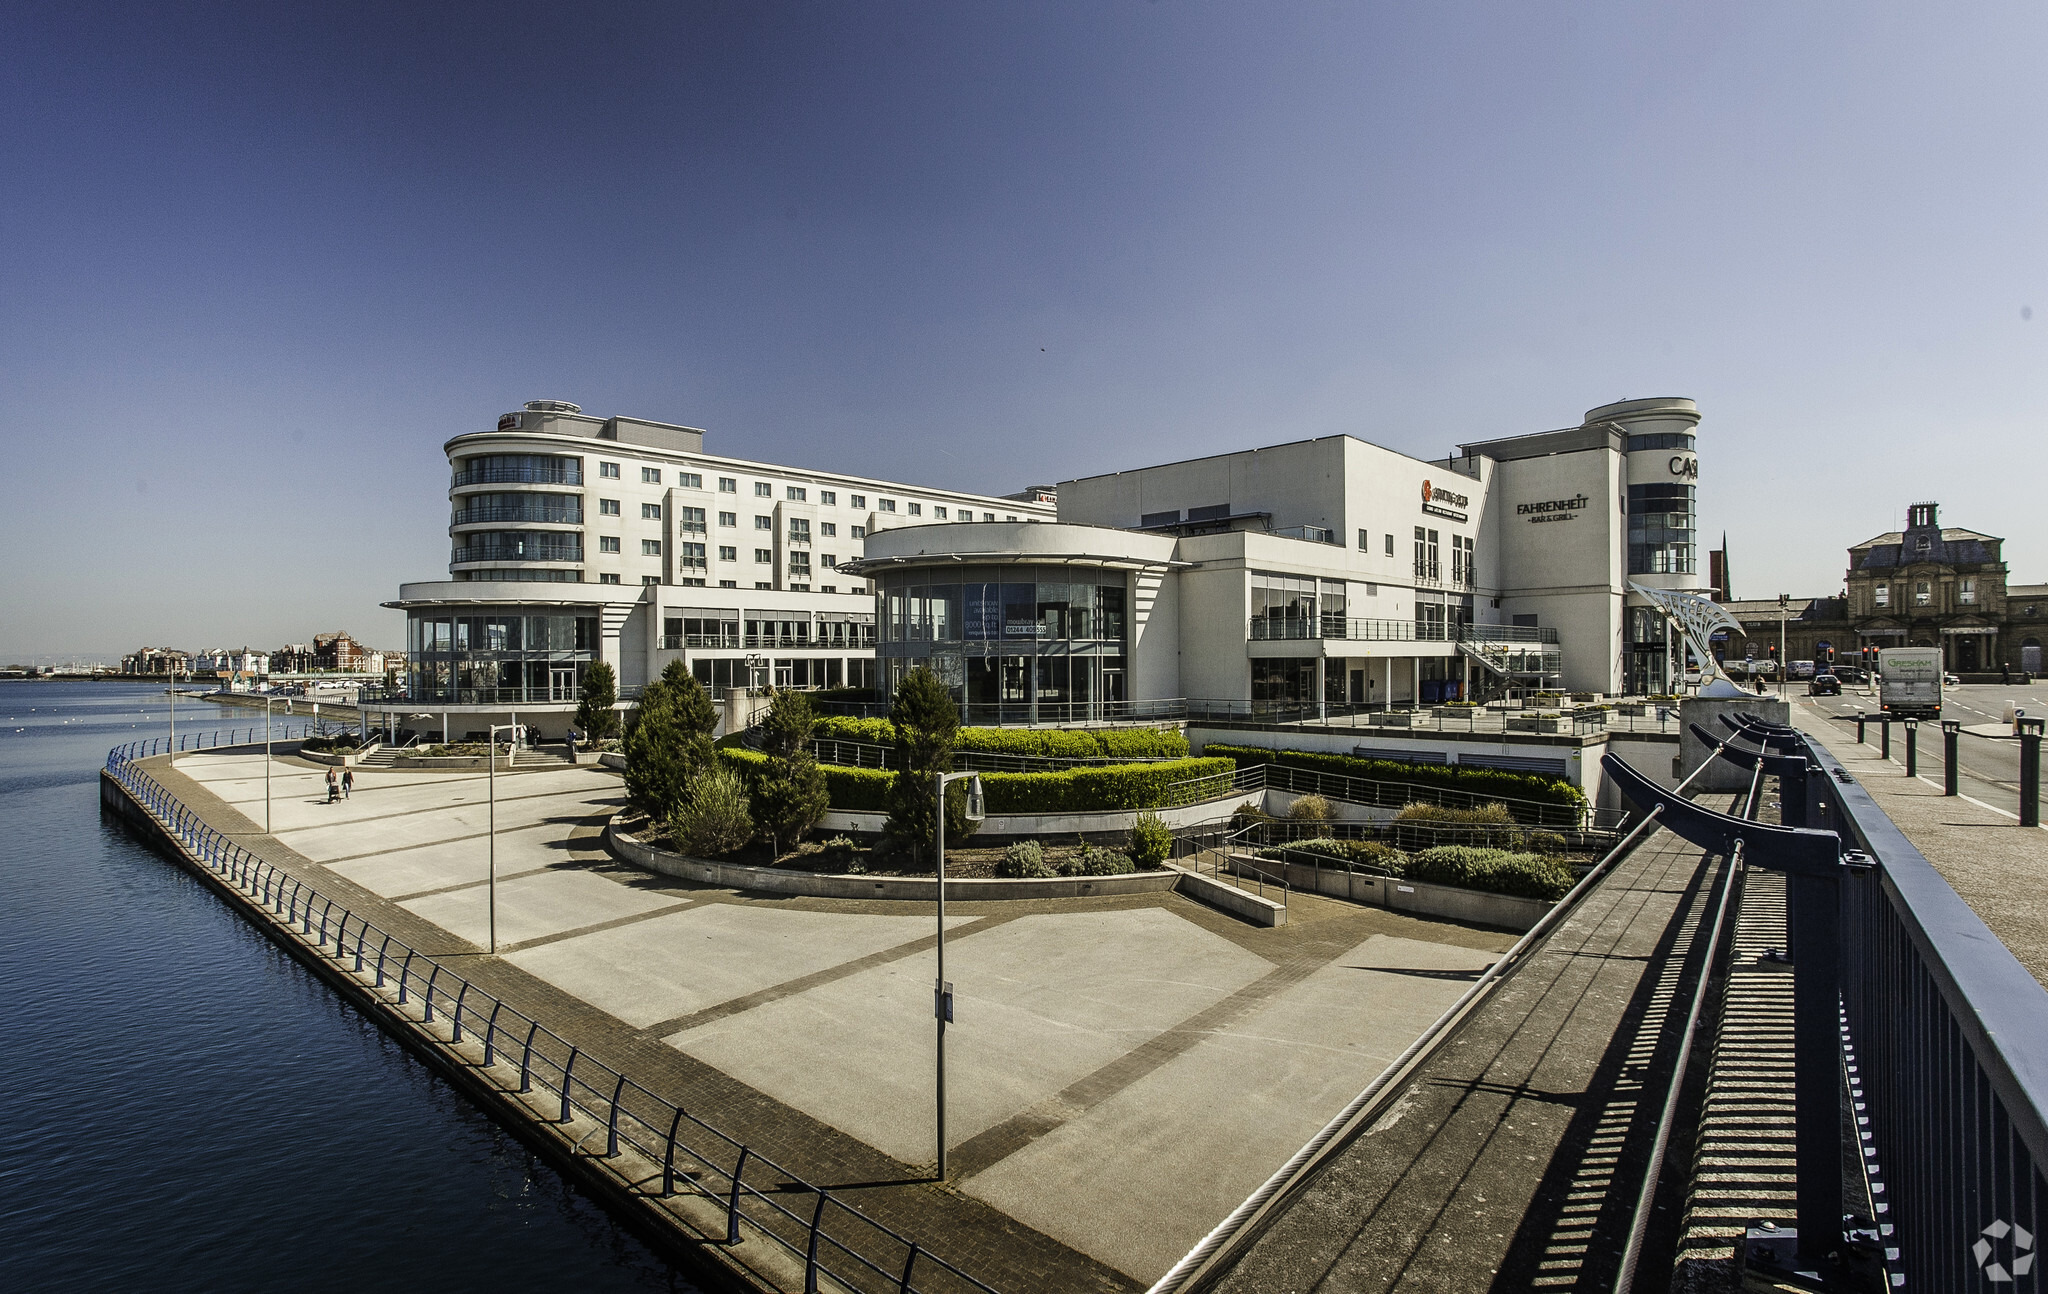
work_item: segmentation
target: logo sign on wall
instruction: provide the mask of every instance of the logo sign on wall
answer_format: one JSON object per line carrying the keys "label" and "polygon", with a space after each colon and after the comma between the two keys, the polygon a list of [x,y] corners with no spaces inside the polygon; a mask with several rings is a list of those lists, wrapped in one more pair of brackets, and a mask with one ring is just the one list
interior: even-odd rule
{"label": "logo sign on wall", "polygon": [[524,415],[517,413],[509,413],[501,416],[497,424],[497,431],[505,431],[519,429],[522,425]]}
{"label": "logo sign on wall", "polygon": [[1590,503],[1587,494],[1581,493],[1572,498],[1521,503],[1517,505],[1517,514],[1526,518],[1532,523],[1575,521]]}
{"label": "logo sign on wall", "polygon": [[1695,479],[1699,476],[1697,457],[1682,455],[1673,455],[1668,462],[1668,470],[1672,476]]}
{"label": "logo sign on wall", "polygon": [[1421,486],[1422,510],[1426,513],[1447,518],[1460,523],[1469,519],[1463,510],[1469,506],[1469,497],[1438,487],[1434,487],[1432,481],[1424,480]]}

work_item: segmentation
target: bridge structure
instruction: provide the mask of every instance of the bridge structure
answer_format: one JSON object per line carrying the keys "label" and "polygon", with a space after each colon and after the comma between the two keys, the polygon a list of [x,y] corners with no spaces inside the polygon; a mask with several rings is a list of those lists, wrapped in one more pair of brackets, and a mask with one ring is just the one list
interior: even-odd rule
{"label": "bridge structure", "polygon": [[2022,1290],[2040,1287],[2034,1257],[2048,1209],[2048,989],[2023,967],[1818,736],[1738,713],[1712,730],[1690,724],[1715,761],[1746,773],[1746,790],[1695,794],[1651,780],[1610,754],[1606,764],[1637,814],[1633,830],[1398,1060],[1157,1284],[1151,1292],[1278,1290]]}

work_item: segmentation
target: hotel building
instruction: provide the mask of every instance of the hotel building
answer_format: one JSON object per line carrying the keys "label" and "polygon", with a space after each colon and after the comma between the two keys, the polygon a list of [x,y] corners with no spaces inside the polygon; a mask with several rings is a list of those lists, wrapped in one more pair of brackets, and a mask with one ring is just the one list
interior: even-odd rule
{"label": "hotel building", "polygon": [[1639,399],[1593,409],[1573,428],[1461,444],[1444,460],[1422,460],[1344,435],[1075,479],[1005,497],[974,495],[706,454],[702,430],[636,419],[587,417],[575,405],[543,400],[448,442],[452,546],[447,580],[404,585],[392,606],[407,612],[410,696],[382,708],[442,715],[451,733],[477,732],[512,715],[553,737],[571,721],[582,670],[593,659],[613,663],[626,697],[679,658],[709,687],[892,687],[908,669],[927,663],[951,684],[972,722],[1065,723],[1169,712],[1184,698],[1231,705],[1399,706],[1543,687],[1609,693],[1669,691],[1676,660],[1662,620],[1628,585],[1702,590],[1694,515],[1698,410],[1690,399]]}

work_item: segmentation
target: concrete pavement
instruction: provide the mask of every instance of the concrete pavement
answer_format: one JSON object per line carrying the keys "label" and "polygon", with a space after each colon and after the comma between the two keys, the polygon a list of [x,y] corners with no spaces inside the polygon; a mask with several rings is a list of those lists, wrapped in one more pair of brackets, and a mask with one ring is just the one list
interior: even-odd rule
{"label": "concrete pavement", "polygon": [[[1509,935],[1305,897],[1287,928],[1258,930],[1175,895],[949,905],[948,973],[959,993],[948,1058],[954,1185],[941,1191],[916,1182],[932,1160],[932,919],[930,905],[755,897],[646,874],[616,862],[602,847],[601,826],[621,801],[618,779],[600,770],[567,768],[498,778],[498,957],[468,962],[559,1030],[653,1086],[671,1081],[693,1111],[754,1138],[794,1171],[863,1183],[863,1204],[1004,1288],[1137,1288],[1157,1277],[1363,1085],[1513,940]],[[440,935],[448,952],[472,951],[484,938],[487,782],[479,774],[361,769],[353,800],[322,804],[324,770],[278,760],[272,778],[275,850],[375,914],[377,902]],[[242,832],[262,816],[262,756],[197,754],[179,760],[175,789],[208,819]]]}

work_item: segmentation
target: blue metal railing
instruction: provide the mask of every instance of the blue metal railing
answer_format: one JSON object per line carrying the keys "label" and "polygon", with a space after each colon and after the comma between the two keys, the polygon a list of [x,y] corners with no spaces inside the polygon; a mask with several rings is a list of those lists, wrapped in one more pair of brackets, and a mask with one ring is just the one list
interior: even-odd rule
{"label": "blue metal railing", "polygon": [[[588,1120],[587,1138],[603,1130],[606,1159],[631,1152],[642,1159],[641,1171],[622,1174],[641,1196],[665,1201],[681,1191],[703,1196],[723,1210],[726,1245],[740,1244],[744,1233],[779,1246],[803,1266],[805,1291],[818,1291],[822,1278],[850,1290],[905,1294],[997,1291],[897,1231],[588,1054],[526,1014],[206,824],[136,762],[169,749],[166,737],[115,748],[106,758],[106,771],[188,856],[269,914],[307,950],[341,969],[440,1044],[481,1051],[478,1067],[510,1098],[564,1126]],[[236,735],[258,728],[179,738],[180,750],[261,744]]]}
{"label": "blue metal railing", "polygon": [[1855,1050],[1850,1071],[1860,1112],[1870,1123],[1866,1162],[1882,1169],[1884,1214],[1907,1289],[1980,1289],[1986,1287],[1989,1264],[2021,1257],[2014,1226],[2040,1241],[2048,1216],[2048,994],[1816,737],[1802,734],[1822,771],[1810,780],[1822,816],[1876,864],[1850,874],[1843,887],[1843,1020]]}

